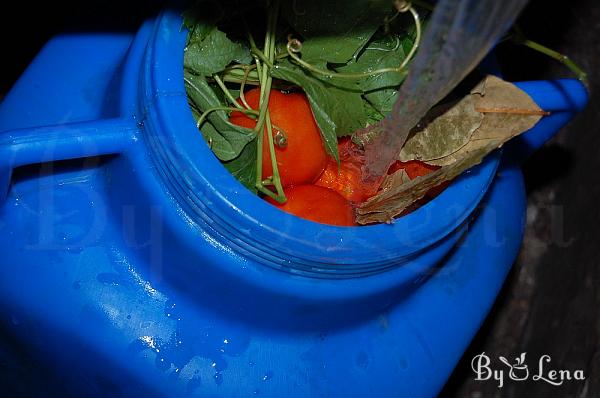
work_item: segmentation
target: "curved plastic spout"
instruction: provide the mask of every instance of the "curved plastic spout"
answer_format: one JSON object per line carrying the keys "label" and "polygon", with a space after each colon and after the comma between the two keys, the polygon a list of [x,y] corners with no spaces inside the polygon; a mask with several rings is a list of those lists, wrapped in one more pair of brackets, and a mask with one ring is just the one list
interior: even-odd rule
{"label": "curved plastic spout", "polygon": [[133,119],[109,119],[88,122],[19,129],[0,133],[0,206],[4,201],[8,193],[12,172],[17,167],[47,162],[121,153],[132,139],[138,128]]}

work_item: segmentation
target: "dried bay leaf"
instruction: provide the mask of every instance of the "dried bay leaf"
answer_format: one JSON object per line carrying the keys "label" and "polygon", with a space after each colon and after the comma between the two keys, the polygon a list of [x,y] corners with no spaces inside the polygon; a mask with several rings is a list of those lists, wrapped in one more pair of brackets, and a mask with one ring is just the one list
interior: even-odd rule
{"label": "dried bay leaf", "polygon": [[443,158],[425,161],[429,164],[443,166],[454,163],[471,152],[487,146],[487,142],[494,142],[498,141],[500,145],[533,127],[541,118],[543,112],[527,94],[514,85],[493,76],[489,76],[472,91],[475,109],[491,111],[483,113],[484,117],[481,124],[472,135],[470,141],[457,151]]}
{"label": "dried bay leaf", "polygon": [[434,118],[430,121],[425,120],[418,124],[424,127],[411,133],[400,153],[399,157],[400,161],[420,160],[426,162],[448,156],[457,151],[468,143],[472,135],[480,126],[484,117],[482,113],[476,111],[473,95],[468,95],[450,107],[438,108],[437,113],[442,113],[435,117],[435,113],[427,115],[425,119]]}
{"label": "dried bay leaf", "polygon": [[470,92],[476,96],[475,103],[475,108],[500,109],[524,109],[541,110],[528,94],[511,83],[492,75],[487,75],[484,80]]}
{"label": "dried bay leaf", "polygon": [[[379,193],[365,202],[356,209],[356,220],[358,224],[388,223],[424,196],[431,189],[446,181],[452,180],[470,168],[480,163],[487,154],[500,147],[507,141],[533,127],[545,113],[537,105],[527,94],[512,84],[492,76],[488,76],[478,85],[471,92],[466,98],[471,98],[471,101],[460,101],[463,113],[468,103],[474,110],[483,115],[480,125],[472,132],[468,141],[454,151],[440,158],[427,160],[426,163],[443,167],[427,175],[408,181],[400,174],[401,170],[385,178]],[[427,137],[437,137],[436,133],[427,133]],[[447,117],[448,112],[444,112],[439,118]],[[423,141],[418,145],[426,145]]]}
{"label": "dried bay leaf", "polygon": [[410,182],[411,180],[407,173],[405,169],[401,169],[396,172],[390,175],[386,175],[380,187],[380,192],[384,192],[391,188]]}
{"label": "dried bay leaf", "polygon": [[[412,204],[424,197],[427,192],[432,188],[446,181],[454,179],[466,170],[480,163],[487,154],[498,147],[499,142],[488,141],[486,145],[471,152],[451,165],[443,167],[425,176],[419,177],[407,182],[401,177],[398,179],[401,183],[395,186],[389,186],[377,195],[371,198],[356,209],[356,220],[359,224],[382,223],[387,223],[391,222],[393,218],[399,215]],[[399,170],[396,174],[400,173],[404,170]]]}

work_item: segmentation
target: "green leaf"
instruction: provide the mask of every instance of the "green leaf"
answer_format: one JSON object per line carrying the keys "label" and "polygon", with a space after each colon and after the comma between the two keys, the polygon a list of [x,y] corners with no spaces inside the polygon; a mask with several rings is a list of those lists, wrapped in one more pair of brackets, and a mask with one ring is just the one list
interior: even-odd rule
{"label": "green leaf", "polygon": [[230,161],[223,162],[224,166],[229,170],[231,174],[243,184],[247,188],[257,194],[257,190],[255,185],[256,179],[256,172],[257,140],[253,140],[246,145],[238,157]]}
{"label": "green leaf", "polygon": [[364,100],[363,103],[364,108],[365,112],[367,118],[366,125],[373,125],[381,121],[384,117],[384,115],[382,114],[366,100]]}
{"label": "green leaf", "polygon": [[[250,63],[252,58],[249,49],[239,43],[235,43],[227,38],[226,34],[213,27],[207,35],[204,31],[206,29],[197,24],[189,43],[186,48],[184,60],[184,66],[199,75],[210,76],[221,71],[232,62],[236,61],[240,63]],[[198,40],[194,36],[199,30],[198,39],[205,35],[202,40]]]}
{"label": "green leaf", "polygon": [[[340,73],[367,73],[384,68],[398,68],[404,61],[406,56],[405,49],[406,45],[412,46],[412,40],[408,37],[401,38],[395,35],[389,35],[376,39],[370,42],[357,59],[357,60],[337,69]],[[359,89],[365,92],[364,97],[376,111],[383,115],[387,115],[391,112],[398,95],[398,90],[400,85],[406,77],[409,68],[405,68],[402,72],[388,72],[367,77],[354,82],[354,87]],[[333,79],[338,86],[341,79]]]}
{"label": "green leaf", "polygon": [[398,95],[398,88],[383,88],[373,91],[369,92],[364,95],[367,100],[377,111],[384,115],[390,114],[397,99]]}
{"label": "green leaf", "polygon": [[302,42],[302,57],[306,62],[313,63],[321,61],[338,64],[343,64],[347,62],[363,47],[375,30],[363,33],[359,33],[358,37],[352,36],[346,37],[334,36],[322,37],[318,36]]}
{"label": "green leaf", "polygon": [[[403,63],[406,57],[403,44],[405,42],[409,42],[412,47],[412,41],[407,37],[401,38],[395,35],[385,35],[387,36],[371,41],[368,45],[361,53],[357,59],[350,62],[346,65],[335,69],[341,73],[370,73],[377,70],[385,68],[397,68]],[[366,92],[384,88],[396,88],[403,82],[409,69],[405,68],[402,72],[390,72],[375,74],[356,81],[355,86],[361,90]]]}
{"label": "green leaf", "polygon": [[316,121],[320,129],[327,150],[337,161],[339,158],[337,148],[337,138],[352,134],[355,130],[365,127],[367,120],[362,97],[360,93],[342,89],[323,82],[301,68],[285,60],[272,70],[273,77],[291,82],[301,87],[307,95]]}
{"label": "green leaf", "polygon": [[[196,44],[200,43],[205,40],[208,35],[217,27],[213,26],[215,25],[204,23],[199,22],[189,28],[188,41],[187,48],[192,44]],[[186,48],[186,52],[188,51]]]}
{"label": "green leaf", "polygon": [[[206,120],[200,127],[200,131],[217,157],[223,161],[228,161],[238,157],[247,144],[255,138],[255,134],[253,130],[237,126],[229,123],[227,112],[220,110],[210,112]],[[185,79],[188,96],[193,105],[197,110],[194,115],[198,121],[200,113],[215,107],[225,106],[219,100],[217,96],[204,77],[195,75],[185,70]]]}
{"label": "green leaf", "polygon": [[303,38],[302,56],[305,61],[312,63],[319,61],[342,64],[346,63],[360,51],[384,22],[385,17],[393,14],[392,0],[371,0],[367,2],[363,0],[308,0],[303,2],[291,1],[283,1],[281,7],[282,15],[288,22]]}
{"label": "green leaf", "polygon": [[[367,74],[383,68],[397,68],[404,62],[406,55],[406,46],[412,46],[412,41],[408,36],[401,38],[395,35],[388,35],[372,40],[356,59],[351,61],[346,65],[338,67],[333,73],[331,78],[320,75],[312,75],[320,80],[339,88],[359,92],[364,92],[364,98],[369,102],[367,110],[370,116],[374,116],[380,120],[375,113],[385,115],[390,113],[398,95],[399,87],[406,77],[408,68],[400,72],[393,71],[355,79],[343,78],[336,78],[334,73],[363,73]],[[366,124],[373,124],[373,118],[369,118]]]}

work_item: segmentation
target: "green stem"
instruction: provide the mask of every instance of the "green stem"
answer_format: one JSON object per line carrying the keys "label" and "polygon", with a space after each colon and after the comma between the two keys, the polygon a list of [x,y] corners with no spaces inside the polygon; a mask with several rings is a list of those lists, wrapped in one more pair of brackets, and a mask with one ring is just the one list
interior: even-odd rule
{"label": "green stem", "polygon": [[[256,173],[255,186],[260,192],[263,187],[262,182],[261,184],[262,178],[262,151],[263,135],[260,130],[255,130],[257,137],[257,153],[256,168],[257,172]],[[256,66],[258,74],[260,87],[263,83],[262,79],[261,66],[260,61],[257,58],[256,62]],[[260,120],[261,116],[260,111],[258,119]],[[257,121],[257,126],[259,125],[259,121]]]}
{"label": "green stem", "polygon": [[245,78],[248,84],[259,84],[259,78],[257,70],[254,64],[252,68],[238,68],[230,67],[225,69],[224,73],[221,74],[221,80],[228,82],[241,83]]}
{"label": "green stem", "polygon": [[213,78],[216,82],[232,105],[239,109],[247,109],[238,103],[224,83],[218,75],[214,75]]}
{"label": "green stem", "polygon": [[252,54],[259,58],[262,62],[266,64],[268,67],[273,68],[273,63],[265,53],[256,47],[255,47],[251,45],[251,50]]}
{"label": "green stem", "polygon": [[217,111],[238,111],[246,114],[253,115],[257,115],[258,113],[257,111],[250,109],[239,108],[235,107],[218,106],[210,108],[204,111],[198,120],[196,124],[198,128],[203,124],[210,113]]}
{"label": "green stem", "polygon": [[276,156],[274,156],[275,152],[275,148],[273,136],[272,132],[273,128],[270,117],[269,113],[267,110],[266,122],[268,134],[267,134],[269,146],[270,153],[272,154],[271,159],[271,163],[273,172],[272,181],[275,187],[278,194],[274,199],[282,203],[286,201],[286,198],[283,189],[277,163]]}
{"label": "green stem", "polygon": [[524,46],[532,49],[560,62],[564,65],[575,74],[578,79],[583,82],[586,86],[588,85],[587,74],[574,62],[567,56],[540,44],[526,38],[521,34],[520,30],[517,30],[517,34],[512,38],[515,43],[520,44]]}
{"label": "green stem", "polygon": [[243,17],[243,22],[245,26],[248,37],[248,38],[251,48],[259,49],[254,38],[250,31],[250,29],[246,19],[244,18]]}
{"label": "green stem", "polygon": [[251,107],[246,100],[244,91],[248,76],[249,71],[248,69],[245,73],[244,78],[241,83],[240,88],[240,99],[246,108],[251,109]]}
{"label": "green stem", "polygon": [[[267,134],[271,156],[271,163],[273,172],[273,176],[261,181],[260,182],[260,186],[256,186],[260,192],[270,197],[280,203],[284,203],[287,199],[283,190],[276,160],[273,136],[269,133]],[[266,119],[266,127],[269,132],[273,129],[268,111],[267,110]],[[275,185],[276,193],[265,187],[265,185]]]}
{"label": "green stem", "polygon": [[[243,78],[235,76],[229,75],[222,75],[222,78],[224,82],[234,83],[241,84],[243,80]],[[258,79],[254,80],[255,79],[246,79],[245,84],[248,85],[254,86],[258,86],[260,83]]]}
{"label": "green stem", "polygon": [[[262,174],[262,150],[263,134],[259,132],[257,135],[257,149],[256,164],[256,168],[255,187],[260,191],[262,186],[261,182]],[[260,72],[260,64],[259,60],[256,60],[256,64],[257,72],[259,77],[259,85],[263,83],[260,80],[262,76]],[[260,118],[260,112],[259,115]],[[257,124],[258,126],[258,121]]]}
{"label": "green stem", "polygon": [[[286,198],[282,186],[277,164],[272,134],[273,128],[268,110],[269,99],[272,83],[272,78],[270,74],[270,69],[273,65],[275,57],[275,37],[279,7],[279,1],[275,0],[273,4],[269,9],[269,12],[263,52],[257,51],[253,53],[256,60],[256,68],[258,73],[260,84],[259,113],[255,131],[257,134],[257,165],[256,188],[261,192],[271,197],[279,202],[285,202]],[[263,133],[265,126],[269,143],[271,164],[273,169],[273,173],[272,180],[277,192],[275,193],[266,188],[263,184],[262,177],[262,155]],[[252,39],[251,44],[257,49]]]}

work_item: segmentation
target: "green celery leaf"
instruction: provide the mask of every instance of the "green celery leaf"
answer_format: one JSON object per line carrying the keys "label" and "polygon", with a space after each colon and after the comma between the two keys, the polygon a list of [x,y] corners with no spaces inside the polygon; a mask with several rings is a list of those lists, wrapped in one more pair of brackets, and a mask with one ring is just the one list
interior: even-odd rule
{"label": "green celery leaf", "polygon": [[202,40],[197,40],[193,34],[186,48],[184,60],[184,66],[199,75],[210,76],[221,71],[233,61],[241,63],[250,63],[252,58],[248,48],[239,43],[235,43],[227,38],[226,34],[219,30],[213,27],[207,35],[204,31],[206,29],[197,24],[193,33],[200,31],[199,36],[205,35]]}
{"label": "green celery leaf", "polygon": [[284,18],[303,38],[302,56],[305,61],[312,63],[319,61],[342,64],[346,63],[360,51],[384,22],[385,17],[393,14],[392,1],[388,0],[332,0],[328,1],[318,0],[299,1],[283,1],[281,7],[281,12]]}
{"label": "green celery leaf", "polygon": [[365,101],[364,99],[363,104],[367,118],[366,124],[368,125],[372,125],[376,124],[382,120],[383,120],[384,116],[383,114],[382,114],[366,100]]}
{"label": "green celery leaf", "polygon": [[331,71],[331,76],[312,73],[313,76],[330,85],[347,90],[365,93],[369,93],[379,90],[388,90],[370,95],[372,102],[377,105],[377,110],[386,111],[390,110],[388,101],[404,80],[408,72],[408,67],[399,72],[392,71],[369,76],[352,78],[344,77],[336,77],[336,73],[368,74],[383,68],[396,68],[400,66],[406,57],[406,45],[412,46],[412,40],[407,36],[401,38],[395,35],[388,35],[372,40],[356,59],[333,70],[322,67],[320,63],[319,69]]}
{"label": "green celery leaf", "polygon": [[[412,47],[412,41],[407,37],[401,38],[395,35],[386,35],[388,36],[371,41],[368,45],[355,61],[351,61],[346,65],[335,69],[341,73],[368,73],[385,68],[396,68],[400,66],[406,57],[403,44],[408,41]],[[383,88],[397,88],[405,79],[409,68],[405,68],[402,72],[389,72],[373,75],[356,81],[356,86],[363,91],[370,91]],[[337,85],[337,81],[342,79],[335,79]]]}
{"label": "green celery leaf", "polygon": [[200,43],[205,40],[208,35],[215,29],[216,29],[214,25],[206,23],[199,22],[189,28],[188,41],[186,48],[195,43]]}
{"label": "green celery leaf", "polygon": [[246,145],[238,157],[230,161],[223,162],[224,165],[230,172],[237,179],[246,187],[253,192],[258,193],[255,184],[256,180],[257,140],[253,140]]}
{"label": "green celery leaf", "polygon": [[[214,111],[209,114],[206,120],[200,127],[200,131],[217,157],[223,161],[228,161],[238,157],[247,144],[256,138],[253,130],[237,126],[229,123],[227,112],[223,111]],[[197,110],[194,114],[197,121],[200,113],[210,108],[223,106],[217,96],[204,77],[195,75],[185,70],[186,87],[189,99]]]}
{"label": "green celery leaf", "polygon": [[398,96],[398,88],[383,88],[373,91],[369,92],[364,95],[367,100],[378,112],[384,115],[390,114]]}
{"label": "green celery leaf", "polygon": [[[338,68],[339,72],[347,73],[366,72],[371,72],[377,69],[397,67],[401,65],[412,45],[412,40],[407,36],[401,38],[394,35],[387,35],[387,36],[373,40],[369,44],[356,60],[343,67]],[[399,87],[406,77],[409,68],[405,68],[401,73],[392,72],[377,74],[355,82],[360,89],[365,91],[364,97],[377,112],[383,115],[389,114],[397,98]],[[342,79],[333,79],[337,84]]]}
{"label": "green celery leaf", "polygon": [[337,148],[337,138],[352,134],[355,130],[365,127],[367,119],[360,91],[355,92],[338,88],[328,84],[308,73],[300,67],[287,61],[282,61],[272,72],[273,77],[291,82],[301,87],[307,95],[316,121],[320,129],[327,150],[337,161],[339,158]]}

